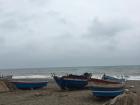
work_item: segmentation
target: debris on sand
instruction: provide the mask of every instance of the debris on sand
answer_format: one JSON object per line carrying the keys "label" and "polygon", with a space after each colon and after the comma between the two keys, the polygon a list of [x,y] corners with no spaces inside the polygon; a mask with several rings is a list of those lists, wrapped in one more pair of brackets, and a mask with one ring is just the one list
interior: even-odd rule
{"label": "debris on sand", "polygon": [[138,95],[135,93],[130,91],[126,91],[125,93],[116,97],[105,104],[103,105],[140,105],[138,101]]}
{"label": "debris on sand", "polygon": [[3,80],[0,80],[0,92],[5,92],[9,91],[9,89]]}

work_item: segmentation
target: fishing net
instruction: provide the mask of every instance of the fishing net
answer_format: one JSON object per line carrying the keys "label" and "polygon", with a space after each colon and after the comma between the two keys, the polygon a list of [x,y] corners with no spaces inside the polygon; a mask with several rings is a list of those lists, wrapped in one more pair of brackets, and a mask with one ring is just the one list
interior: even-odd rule
{"label": "fishing net", "polygon": [[105,104],[103,105],[140,105],[140,103],[138,101],[138,95],[136,93],[132,92],[125,92],[125,93],[116,97]]}

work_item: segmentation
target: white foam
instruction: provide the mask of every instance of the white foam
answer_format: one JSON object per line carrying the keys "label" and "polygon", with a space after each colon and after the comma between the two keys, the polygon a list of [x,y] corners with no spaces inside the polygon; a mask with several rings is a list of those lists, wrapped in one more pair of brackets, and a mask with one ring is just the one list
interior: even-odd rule
{"label": "white foam", "polygon": [[129,80],[140,80],[140,76],[130,76],[126,79]]}
{"label": "white foam", "polygon": [[101,79],[102,78],[102,74],[96,74],[92,75],[92,78]]}
{"label": "white foam", "polygon": [[[48,79],[52,79],[52,76],[50,75],[25,75],[23,76],[14,76],[11,78],[16,79],[35,79],[33,78],[39,79],[43,79],[47,78]],[[124,79],[125,78],[127,80],[140,80],[140,76],[126,76],[128,77],[123,76]],[[102,74],[99,74],[95,75],[95,74],[91,77],[94,78],[101,79],[102,78]],[[122,78],[122,76],[115,76],[115,75],[112,77],[121,78]],[[60,76],[60,75],[59,74],[59,76]]]}
{"label": "white foam", "polygon": [[49,75],[28,75],[24,76],[14,76],[11,78],[16,79],[35,79],[33,78],[40,79],[45,79],[45,78],[49,79],[53,78]]}
{"label": "white foam", "polygon": [[[140,80],[140,76],[124,76],[124,75],[118,75],[116,76],[116,75],[112,75],[112,77],[118,78],[118,79],[122,79],[122,78],[127,80]],[[99,75],[98,73],[97,75],[93,75],[92,78],[97,78],[97,79],[101,79],[103,75]],[[111,75],[110,75],[111,76]]]}

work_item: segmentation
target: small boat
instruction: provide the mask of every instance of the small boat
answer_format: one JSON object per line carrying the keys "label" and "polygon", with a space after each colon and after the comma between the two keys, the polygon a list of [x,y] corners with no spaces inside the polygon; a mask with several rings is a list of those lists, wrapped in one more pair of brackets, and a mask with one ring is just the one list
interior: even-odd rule
{"label": "small boat", "polygon": [[92,90],[92,94],[97,97],[114,97],[119,95],[123,93],[124,91],[124,85],[122,84],[94,84],[91,89]]}
{"label": "small boat", "polygon": [[102,77],[102,80],[112,81],[113,82],[124,83],[125,81],[125,79],[121,78],[123,79],[120,79],[110,76],[104,74]]}
{"label": "small boat", "polygon": [[59,77],[57,76],[53,76],[54,79],[59,87],[64,90],[69,89],[81,89],[85,87],[88,83],[88,80],[87,79],[79,78],[73,77],[75,78],[71,77],[67,76],[69,77],[66,76]]}
{"label": "small boat", "polygon": [[22,89],[36,89],[41,88],[47,86],[48,82],[46,81],[39,81],[41,82],[37,81],[11,81],[11,83],[12,83],[17,87],[15,88]]}

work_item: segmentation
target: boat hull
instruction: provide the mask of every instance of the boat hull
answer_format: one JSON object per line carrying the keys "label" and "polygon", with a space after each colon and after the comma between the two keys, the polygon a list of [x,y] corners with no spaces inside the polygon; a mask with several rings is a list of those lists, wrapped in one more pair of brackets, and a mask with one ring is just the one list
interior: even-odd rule
{"label": "boat hull", "polygon": [[95,91],[111,91],[122,90],[124,88],[120,87],[115,88],[109,87],[111,88],[98,87],[93,87],[91,88]]}
{"label": "boat hull", "polygon": [[123,93],[124,91],[124,85],[122,84],[97,84],[94,86],[92,86],[91,91],[92,89],[92,94],[97,97],[114,97]]}
{"label": "boat hull", "polygon": [[118,90],[116,91],[92,91],[92,94],[97,97],[113,97],[117,96],[121,94],[123,94],[124,90]]}
{"label": "boat hull", "polygon": [[92,88],[91,89],[95,91],[109,91],[120,90],[124,89],[124,86],[126,85],[122,84],[108,84],[100,83],[96,83],[98,84],[93,84]]}
{"label": "boat hull", "polygon": [[11,83],[15,84],[16,88],[21,89],[36,89],[41,88],[47,86],[48,82],[13,82]]}
{"label": "boat hull", "polygon": [[81,89],[85,87],[88,83],[88,80],[80,79],[64,78],[60,78],[62,77],[58,78],[60,77],[54,77],[54,79],[60,88],[65,90],[66,89]]}

